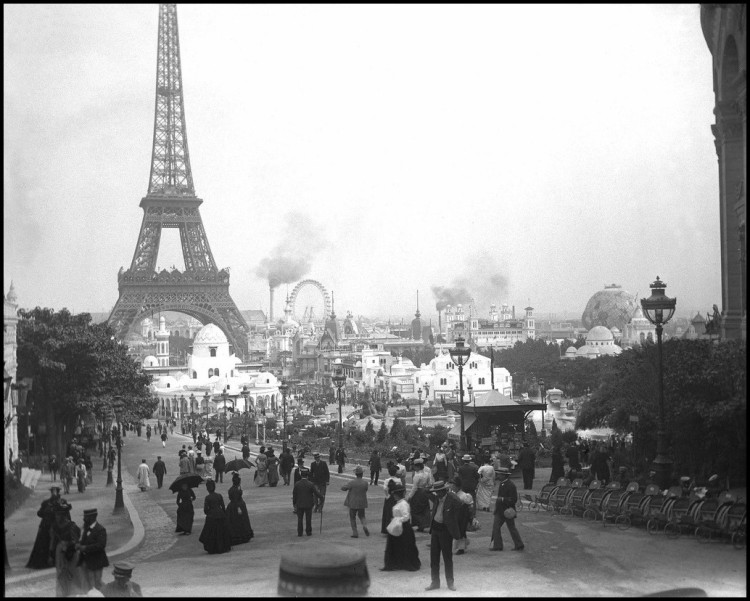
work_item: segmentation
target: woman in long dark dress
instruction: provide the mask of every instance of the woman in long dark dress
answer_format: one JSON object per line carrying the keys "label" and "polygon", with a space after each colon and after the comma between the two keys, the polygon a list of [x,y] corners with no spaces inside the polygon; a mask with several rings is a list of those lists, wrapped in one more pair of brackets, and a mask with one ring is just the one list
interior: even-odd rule
{"label": "woman in long dark dress", "polygon": [[178,491],[177,502],[178,507],[177,512],[177,524],[175,532],[181,533],[186,535],[191,534],[194,517],[194,511],[193,502],[196,498],[192,489],[188,487],[187,483],[183,483],[180,490]]}
{"label": "woman in long dark dress", "polygon": [[227,506],[227,513],[231,534],[231,539],[232,545],[247,543],[254,537],[254,534],[250,522],[246,504],[242,498],[243,491],[240,486],[241,480],[239,475],[235,472],[232,477],[232,486],[228,491],[229,504]]}
{"label": "woman in long dark dress", "polygon": [[51,567],[54,561],[54,550],[51,545],[52,543],[52,531],[55,521],[55,507],[59,505],[60,497],[60,488],[54,485],[50,490],[51,493],[50,498],[43,501],[37,514],[41,519],[34,545],[26,567],[34,569],[41,569]]}
{"label": "woman in long dark dress", "polygon": [[266,452],[267,460],[267,464],[268,482],[270,487],[276,487],[278,483],[279,479],[279,474],[278,469],[279,461],[277,457],[275,456],[273,448],[269,446],[269,448]]}
{"label": "woman in long dark dress", "polygon": [[554,446],[551,457],[552,465],[551,475],[549,482],[554,484],[558,478],[565,477],[564,460],[560,446]]}
{"label": "woman in long dark dress", "polygon": [[199,540],[203,545],[205,550],[210,554],[214,554],[227,552],[231,550],[231,534],[227,517],[223,498],[220,494],[215,492],[216,485],[213,480],[208,480],[206,486],[208,493],[204,502],[204,511],[206,518]]}
{"label": "woman in long dark dress", "polygon": [[380,570],[385,571],[401,570],[416,571],[420,569],[421,563],[415,537],[410,520],[410,507],[404,498],[405,488],[402,484],[397,484],[393,489],[392,495],[396,500],[393,510],[393,516],[392,521],[400,521],[402,526],[400,535],[395,535],[388,533],[384,557],[384,567]]}
{"label": "woman in long dark dress", "polygon": [[387,534],[386,528],[392,518],[392,510],[396,502],[392,495],[392,491],[394,486],[401,483],[400,479],[397,475],[397,470],[396,466],[391,464],[388,468],[389,476],[383,483],[383,487],[385,491],[386,499],[383,506],[381,525],[381,534]]}

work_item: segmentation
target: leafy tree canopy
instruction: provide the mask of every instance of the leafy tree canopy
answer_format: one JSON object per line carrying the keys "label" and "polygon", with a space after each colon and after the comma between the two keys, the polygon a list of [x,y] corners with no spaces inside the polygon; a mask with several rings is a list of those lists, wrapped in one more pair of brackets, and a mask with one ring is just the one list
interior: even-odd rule
{"label": "leafy tree canopy", "polygon": [[114,330],[105,323],[92,325],[90,313],[73,315],[66,309],[56,312],[51,309],[38,307],[32,310],[20,310],[18,328],[18,377],[34,376],[33,400],[40,410],[60,416],[101,415],[113,403],[122,407],[122,419],[133,420],[151,416],[156,406],[148,390],[151,377],[144,373],[138,363],[127,355],[127,349],[115,339]]}

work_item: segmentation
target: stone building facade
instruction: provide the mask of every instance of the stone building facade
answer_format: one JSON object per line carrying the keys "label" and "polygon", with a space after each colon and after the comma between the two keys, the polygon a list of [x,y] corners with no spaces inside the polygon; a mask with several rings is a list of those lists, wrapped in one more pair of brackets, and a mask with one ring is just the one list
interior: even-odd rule
{"label": "stone building facade", "polygon": [[747,165],[746,148],[746,4],[701,4],[700,18],[702,30],[712,56],[715,124],[711,126],[714,135],[719,169],[719,184],[722,302],[720,333],[722,339],[746,338],[746,173]]}

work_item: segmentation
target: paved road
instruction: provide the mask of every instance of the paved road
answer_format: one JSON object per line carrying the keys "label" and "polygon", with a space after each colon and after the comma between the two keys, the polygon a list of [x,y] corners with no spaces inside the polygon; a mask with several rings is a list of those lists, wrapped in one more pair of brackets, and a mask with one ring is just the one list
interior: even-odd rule
{"label": "paved road", "polygon": [[[488,551],[492,515],[480,511],[481,531],[471,534],[468,554],[454,557],[457,593],[440,588],[437,596],[636,596],[678,587],[700,587],[711,596],[746,596],[746,551],[738,551],[726,544],[701,545],[690,536],[671,541],[662,535],[650,536],[641,527],[625,531],[586,522],[580,518],[565,518],[545,512],[535,513],[521,512],[519,529],[526,545],[524,553]],[[424,589],[430,582],[428,535],[416,534],[423,569],[414,573],[380,572],[386,539],[378,533],[384,495],[379,489],[368,496],[371,537],[351,538],[341,485],[350,475],[332,474],[323,519],[323,534],[319,534],[319,514],[314,514],[314,536],[296,538],[296,518],[291,511],[291,487],[257,488],[251,482],[252,471],[242,470],[243,488],[256,538],[224,555],[207,555],[197,540],[205,520],[201,510],[205,487],[198,488],[193,535],[175,536],[175,496],[166,489],[128,492],[141,517],[146,532],[143,544],[128,558],[137,565],[133,579],[140,584],[146,596],[172,596],[184,593],[194,596],[263,596],[276,595],[280,552],[288,547],[306,546],[313,550],[322,542],[359,548],[366,553],[371,582],[369,593],[374,596],[428,596]],[[148,444],[144,437],[127,437],[124,464],[132,475],[144,456],[151,466],[160,453],[168,465],[167,483],[178,473],[177,452],[188,438],[175,434],[164,449],[155,437]],[[6,588],[6,596],[54,594],[54,584],[49,579]],[[216,487],[225,497],[231,478]],[[506,550],[511,546],[505,532]]]}

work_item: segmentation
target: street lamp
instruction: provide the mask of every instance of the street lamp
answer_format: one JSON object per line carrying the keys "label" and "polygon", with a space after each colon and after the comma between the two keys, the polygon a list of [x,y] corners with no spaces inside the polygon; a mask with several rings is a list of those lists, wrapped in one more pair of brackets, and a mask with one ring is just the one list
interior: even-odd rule
{"label": "street lamp", "polygon": [[123,408],[122,396],[115,396],[114,411],[117,423],[117,437],[116,442],[118,459],[115,503],[113,513],[119,513],[124,510],[124,506],[122,482],[121,463],[122,441],[120,422],[120,418]]}
{"label": "street lamp", "polygon": [[339,448],[343,448],[343,429],[342,412],[341,389],[346,380],[339,363],[335,376],[332,376],[332,380],[337,388],[339,413],[339,425],[338,442]]}
{"label": "street lamp", "polygon": [[180,400],[180,419],[181,431],[184,436],[185,432],[185,417],[184,415],[186,407],[186,399],[184,395],[180,395],[179,402]]}
{"label": "street lamp", "polygon": [[190,403],[191,434],[196,432],[196,428],[195,424],[196,402],[196,398],[193,392],[189,397]]}
{"label": "street lamp", "polygon": [[243,435],[247,436],[247,423],[248,407],[249,391],[246,385],[243,385],[243,390],[242,388],[241,394],[244,400],[243,423]]}
{"label": "street lamp", "polygon": [[286,397],[289,387],[284,381],[278,387],[282,394],[283,404],[283,438],[285,441],[287,437],[286,434]]}
{"label": "street lamp", "polygon": [[676,298],[670,298],[665,295],[666,284],[658,278],[650,285],[652,292],[648,299],[641,299],[641,305],[645,316],[649,322],[656,326],[658,352],[659,390],[659,418],[657,436],[657,455],[653,462],[657,480],[662,489],[668,488],[670,479],[672,462],[667,453],[664,407],[663,373],[662,358],[662,335],[663,327],[673,316],[676,305]]}
{"label": "street lamp", "polygon": [[[540,404],[544,402],[544,396],[545,384],[543,378],[538,380],[540,399]],[[545,411],[542,407],[542,426],[541,430],[543,436],[545,431]]]}
{"label": "street lamp", "polygon": [[471,353],[471,349],[465,346],[463,337],[459,336],[456,340],[456,346],[449,351],[452,361],[457,365],[459,370],[460,412],[461,445],[461,449],[464,454],[467,450],[466,437],[464,426],[463,385],[462,377],[463,367],[466,363]]}
{"label": "street lamp", "polygon": [[422,403],[421,402],[422,393],[422,389],[421,386],[418,390],[419,410],[419,425],[420,431],[422,427],[421,410]]}
{"label": "street lamp", "polygon": [[[474,399],[472,382],[470,381],[469,381],[467,386],[467,390],[469,395],[469,398],[472,403],[474,410],[475,418],[476,416],[476,412],[475,403]],[[474,437],[472,435],[472,441]]]}

